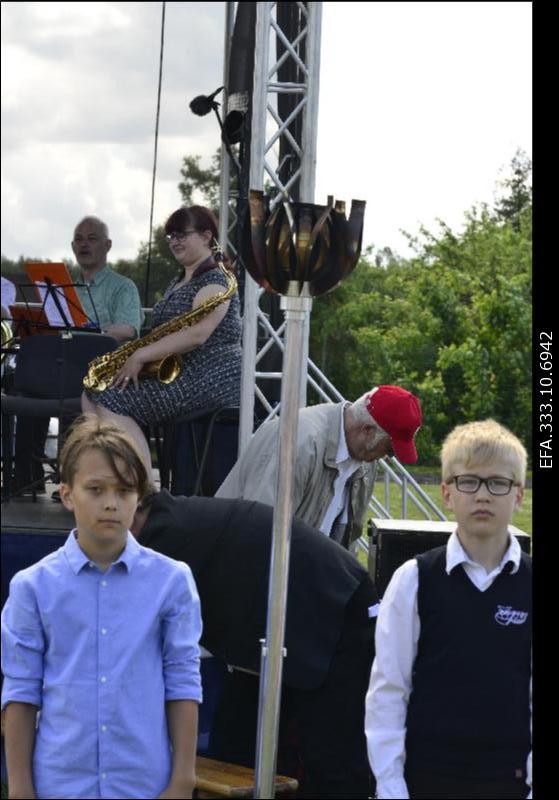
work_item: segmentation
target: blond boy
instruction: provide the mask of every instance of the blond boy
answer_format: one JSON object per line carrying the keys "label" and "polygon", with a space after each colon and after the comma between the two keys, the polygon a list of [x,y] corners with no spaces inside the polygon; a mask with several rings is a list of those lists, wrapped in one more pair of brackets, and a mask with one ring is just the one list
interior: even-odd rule
{"label": "blond boy", "polygon": [[145,465],[130,439],[114,426],[102,425],[95,418],[79,422],[67,437],[61,456],[61,500],[75,514],[76,526],[62,548],[14,576],[2,615],[2,665],[4,676],[2,708],[6,707],[5,721],[9,798],[184,798],[192,796],[197,723],[197,705],[201,700],[198,640],[201,632],[200,607],[195,585],[189,567],[139,545],[129,531],[137,507],[148,486]]}
{"label": "blond boy", "polygon": [[376,655],[366,700],[366,730],[370,763],[377,780],[378,798],[526,798],[531,787],[531,561],[507,530],[513,514],[522,501],[526,469],[526,451],[515,435],[491,419],[459,426],[450,433],[442,447],[442,494],[445,505],[454,511],[457,525],[446,546],[429,551],[403,564],[394,574],[381,604],[376,631]]}

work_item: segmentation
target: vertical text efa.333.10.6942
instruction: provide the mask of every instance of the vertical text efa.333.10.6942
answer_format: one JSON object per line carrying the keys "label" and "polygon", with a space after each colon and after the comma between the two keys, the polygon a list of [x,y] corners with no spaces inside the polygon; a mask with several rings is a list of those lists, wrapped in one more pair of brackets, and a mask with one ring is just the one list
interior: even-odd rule
{"label": "vertical text efa.333.10.6942", "polygon": [[541,331],[539,335],[539,365],[540,375],[538,383],[539,407],[538,425],[540,434],[539,451],[539,462],[540,468],[552,468],[552,379],[552,332]]}

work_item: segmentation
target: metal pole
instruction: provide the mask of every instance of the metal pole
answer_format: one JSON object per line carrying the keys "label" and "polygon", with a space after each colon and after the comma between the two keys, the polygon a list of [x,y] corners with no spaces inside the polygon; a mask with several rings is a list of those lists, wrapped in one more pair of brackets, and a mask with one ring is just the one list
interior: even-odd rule
{"label": "metal pole", "polygon": [[401,488],[402,494],[402,518],[407,520],[407,508],[408,486],[407,477],[405,472],[402,477],[402,484]]}
{"label": "metal pole", "polygon": [[384,470],[384,482],[385,508],[390,512],[390,477],[387,470]]}
{"label": "metal pole", "polygon": [[145,282],[144,299],[144,306],[148,306],[149,280],[150,276],[153,222],[154,202],[155,185],[157,164],[158,138],[160,112],[163,58],[164,48],[165,13],[166,3],[162,2],[161,30],[159,70],[157,100],[154,145],[154,156],[153,165],[150,210],[148,250]]}
{"label": "metal pole", "polygon": [[278,477],[276,503],[274,508],[272,546],[266,634],[262,647],[255,775],[256,798],[273,798],[276,766],[284,647],[284,639],[293,501],[293,479],[296,450],[301,374],[301,360],[305,323],[312,304],[308,284],[304,284],[302,294],[298,293],[299,283],[290,282],[286,296],[282,297],[281,306],[286,311],[286,343],[283,372],[278,456]]}
{"label": "metal pole", "polygon": [[307,102],[303,114],[302,142],[301,147],[304,154],[301,164],[301,174],[299,190],[301,202],[314,203],[315,181],[317,153],[317,128],[319,97],[321,26],[322,20],[322,2],[308,2],[308,31],[306,47],[307,51]]}
{"label": "metal pole", "polygon": [[[229,217],[230,173],[230,159],[224,142],[222,140],[220,154],[221,161],[220,170],[220,198],[219,221],[219,241],[224,249],[227,250],[228,241]],[[227,111],[228,98],[227,94],[228,70],[235,10],[233,2],[225,2],[224,60],[223,75],[223,112],[225,117]]]}
{"label": "metal pole", "polygon": [[[308,32],[306,45],[307,55],[307,101],[303,114],[302,141],[302,150],[304,157],[301,162],[301,174],[299,188],[300,198],[302,202],[314,203],[317,144],[317,128],[319,97],[320,57],[322,10],[322,2],[309,2],[307,6],[308,10]],[[300,406],[305,408],[307,401],[308,369],[308,360],[310,329],[310,316],[307,315],[303,340],[302,369],[302,376],[300,396]]]}
{"label": "metal pole", "polygon": [[[264,158],[266,118],[267,77],[269,54],[269,36],[271,9],[271,2],[258,2],[257,7],[252,110],[251,129],[251,154],[249,184],[251,189],[262,189],[264,177]],[[238,454],[239,458],[248,445],[253,432],[255,399],[254,394],[255,377],[254,379],[257,344],[257,331],[258,297],[261,290],[251,276],[246,274],[244,299],[241,394]]]}

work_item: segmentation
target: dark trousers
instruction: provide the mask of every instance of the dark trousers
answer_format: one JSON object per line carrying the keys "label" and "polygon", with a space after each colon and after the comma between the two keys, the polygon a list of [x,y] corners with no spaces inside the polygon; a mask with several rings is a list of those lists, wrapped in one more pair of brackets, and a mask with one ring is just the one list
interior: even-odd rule
{"label": "dark trousers", "polygon": [[[367,578],[356,591],[346,609],[344,626],[323,685],[313,690],[304,690],[283,684],[282,693],[278,763],[278,773],[296,776],[301,784],[298,797],[321,798],[367,798],[372,790],[364,727],[364,706],[374,652],[374,625],[367,615],[367,608],[378,601],[371,583]],[[234,670],[224,691],[214,722],[210,744],[213,755],[226,761],[254,766],[259,682],[258,677]]]}
{"label": "dark trousers", "polygon": [[447,776],[427,773],[406,773],[406,780],[410,796],[414,800],[513,800],[527,797],[529,790],[524,778],[490,779],[485,780]]}

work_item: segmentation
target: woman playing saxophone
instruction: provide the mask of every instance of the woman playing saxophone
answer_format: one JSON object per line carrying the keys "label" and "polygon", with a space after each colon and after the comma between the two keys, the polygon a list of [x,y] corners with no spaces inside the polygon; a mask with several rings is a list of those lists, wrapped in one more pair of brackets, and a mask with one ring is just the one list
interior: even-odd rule
{"label": "woman playing saxophone", "polygon": [[[170,283],[161,300],[153,307],[153,324],[162,330],[162,336],[157,336],[157,330],[135,343],[132,351],[123,362],[116,360],[117,367],[110,386],[102,391],[86,380],[86,389],[82,397],[82,409],[117,424],[132,435],[139,446],[147,466],[151,469],[151,456],[141,426],[163,423],[197,410],[238,404],[240,396],[241,356],[241,325],[238,293],[231,293],[231,280],[227,278],[226,271],[215,262],[212,249],[217,242],[217,222],[212,212],[200,205],[177,209],[165,223],[165,232],[171,251],[182,268],[180,274]],[[174,355],[183,357],[178,377],[167,384],[153,379],[139,381],[139,375],[148,365]],[[182,323],[182,315],[203,307],[211,310],[198,316],[193,324]],[[218,298],[226,292],[231,296],[221,303]]]}

